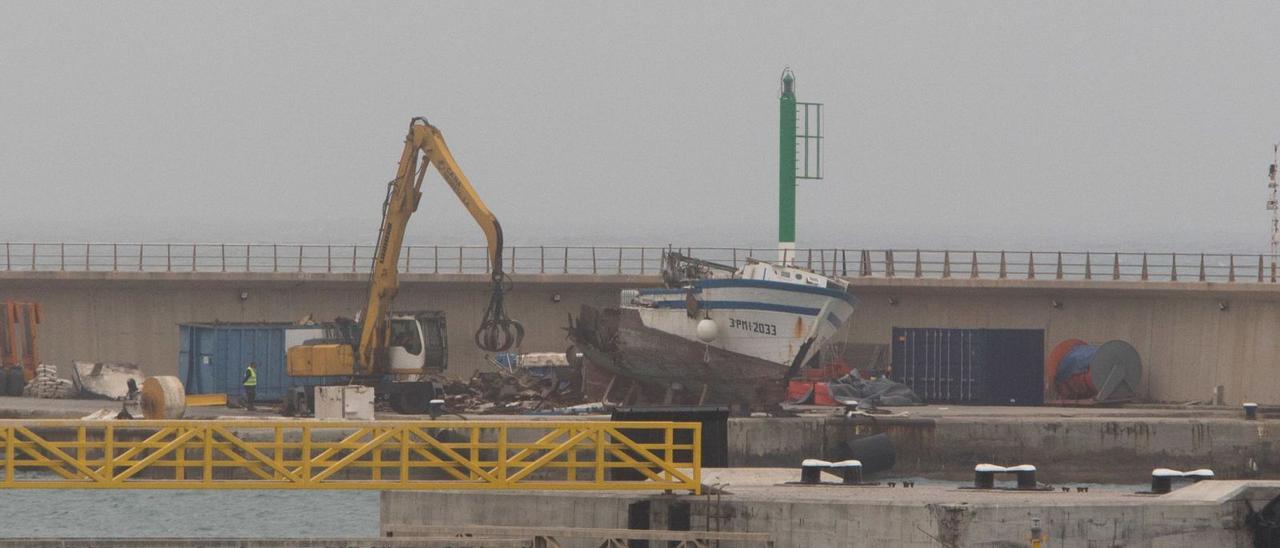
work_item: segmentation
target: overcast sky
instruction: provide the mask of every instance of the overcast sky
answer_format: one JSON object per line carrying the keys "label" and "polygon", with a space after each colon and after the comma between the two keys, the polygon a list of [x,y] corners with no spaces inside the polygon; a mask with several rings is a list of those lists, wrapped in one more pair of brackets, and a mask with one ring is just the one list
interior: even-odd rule
{"label": "overcast sky", "polygon": [[[225,2],[5,2],[0,4],[0,241],[84,241],[373,243],[386,181],[393,176],[409,119],[420,114],[442,129],[457,160],[517,244],[772,245],[777,231],[778,76],[786,64],[796,70],[799,100],[826,103],[826,179],[799,184],[798,246],[1219,251],[1265,251],[1270,231],[1265,172],[1280,134],[1280,2],[417,2],[413,3]],[[483,237],[435,173],[408,234],[410,243],[479,243]]]}

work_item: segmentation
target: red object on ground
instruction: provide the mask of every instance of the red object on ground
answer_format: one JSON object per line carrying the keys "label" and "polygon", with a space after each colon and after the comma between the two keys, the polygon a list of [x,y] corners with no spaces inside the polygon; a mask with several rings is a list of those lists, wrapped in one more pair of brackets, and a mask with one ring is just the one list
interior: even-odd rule
{"label": "red object on ground", "polygon": [[[828,382],[817,382],[805,380],[791,380],[788,385],[787,397],[787,401],[809,405],[832,406],[839,406],[840,404],[834,400],[831,394]],[[799,400],[805,400],[812,390],[812,397],[805,401]]]}
{"label": "red object on ground", "polygon": [[[843,360],[838,358],[817,368],[802,368],[800,378],[793,379],[789,382],[787,392],[787,401],[800,404],[826,406],[838,406],[842,405],[832,397],[830,389],[830,382],[850,374],[854,370]],[[812,390],[812,397],[807,397]]]}
{"label": "red object on ground", "polygon": [[852,370],[843,360],[836,360],[825,364],[817,368],[802,368],[802,376],[805,381],[818,382],[835,380],[849,374]]}

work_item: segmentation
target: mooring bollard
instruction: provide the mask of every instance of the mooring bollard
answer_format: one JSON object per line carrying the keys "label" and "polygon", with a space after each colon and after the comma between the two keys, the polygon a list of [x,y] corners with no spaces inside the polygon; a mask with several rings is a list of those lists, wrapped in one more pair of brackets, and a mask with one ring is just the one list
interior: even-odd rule
{"label": "mooring bollard", "polygon": [[1242,405],[1245,415],[1245,420],[1257,420],[1257,414],[1258,404],[1251,402],[1247,402]]}
{"label": "mooring bollard", "polygon": [[832,466],[830,462],[818,459],[805,459],[802,463],[802,472],[801,483],[806,484],[817,484],[821,483],[821,473]]}
{"label": "mooring bollard", "polygon": [[1182,477],[1184,473],[1175,470],[1164,468],[1157,468],[1152,471],[1151,478],[1151,492],[1157,494],[1166,494],[1172,491],[1172,479]]}
{"label": "mooring bollard", "polygon": [[834,472],[842,478],[843,484],[850,485],[862,484],[863,480],[863,467],[861,462],[857,460],[847,460],[833,463],[829,466]]}
{"label": "mooring bollard", "polygon": [[429,401],[428,412],[433,419],[437,418],[443,414],[445,401],[441,399],[433,399]]}
{"label": "mooring bollard", "polygon": [[974,471],[975,471],[974,488],[983,489],[994,489],[995,474],[1009,471],[1004,467],[986,463],[976,465]]}
{"label": "mooring bollard", "polygon": [[1034,465],[1026,464],[1016,466],[1007,468],[1006,471],[1015,473],[1017,482],[1017,489],[1032,490],[1037,488],[1036,473],[1037,469]]}
{"label": "mooring bollard", "polygon": [[1190,479],[1194,482],[1198,482],[1206,480],[1213,480],[1215,475],[1212,469],[1198,469],[1191,471],[1185,472],[1183,476]]}

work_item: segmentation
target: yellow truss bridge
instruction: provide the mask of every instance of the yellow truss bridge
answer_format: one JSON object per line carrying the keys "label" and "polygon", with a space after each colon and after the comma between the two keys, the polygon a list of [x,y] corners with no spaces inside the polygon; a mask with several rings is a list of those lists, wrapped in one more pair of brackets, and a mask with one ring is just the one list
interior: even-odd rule
{"label": "yellow truss bridge", "polygon": [[342,489],[407,490],[440,489],[681,490],[700,493],[701,430],[699,423],[571,421],[336,421],[278,420],[86,421],[36,420],[32,421],[0,421],[0,450],[3,454],[1,488],[79,489],[92,488],[211,489]]}

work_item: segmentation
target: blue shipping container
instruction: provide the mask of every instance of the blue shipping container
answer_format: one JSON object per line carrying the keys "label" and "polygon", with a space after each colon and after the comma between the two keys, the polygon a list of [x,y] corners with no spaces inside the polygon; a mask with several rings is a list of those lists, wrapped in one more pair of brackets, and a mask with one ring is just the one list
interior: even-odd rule
{"label": "blue shipping container", "polygon": [[890,378],[907,385],[928,403],[941,403],[1042,405],[1044,400],[1044,331],[1032,329],[983,329],[909,328],[893,327],[892,334]]}
{"label": "blue shipping container", "polygon": [[289,347],[300,344],[309,339],[320,338],[323,334],[319,327],[307,327],[290,324],[253,323],[249,324],[180,324],[180,343],[178,361],[179,376],[188,394],[207,394],[224,393],[234,396],[243,394],[242,382],[248,362],[255,361],[258,365],[257,400],[262,401],[280,401],[289,387],[344,384],[348,381],[343,377],[289,377],[286,373],[286,352]]}

